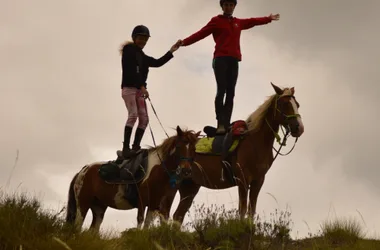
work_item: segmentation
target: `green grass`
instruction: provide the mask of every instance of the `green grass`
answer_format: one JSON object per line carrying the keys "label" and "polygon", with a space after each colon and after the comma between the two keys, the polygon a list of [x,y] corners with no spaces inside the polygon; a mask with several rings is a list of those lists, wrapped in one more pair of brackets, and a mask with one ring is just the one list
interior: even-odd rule
{"label": "green grass", "polygon": [[227,211],[222,207],[210,206],[212,207],[197,206],[194,214],[190,213],[193,221],[181,228],[174,223],[169,223],[143,230],[129,229],[116,236],[111,232],[98,235],[94,234],[89,231],[77,232],[63,221],[65,211],[54,212],[43,209],[39,200],[24,194],[5,194],[0,192],[0,250],[54,249],[58,250],[91,249],[95,250],[100,249],[181,249],[208,250],[215,249],[326,249],[380,249],[380,241],[365,239],[365,232],[359,222],[353,219],[346,219],[342,218],[331,221],[324,221],[319,232],[314,235],[310,233],[308,238],[295,240],[290,237],[292,223],[289,212],[277,211],[271,214],[268,220],[258,217],[253,221],[249,219],[240,220],[236,211]]}

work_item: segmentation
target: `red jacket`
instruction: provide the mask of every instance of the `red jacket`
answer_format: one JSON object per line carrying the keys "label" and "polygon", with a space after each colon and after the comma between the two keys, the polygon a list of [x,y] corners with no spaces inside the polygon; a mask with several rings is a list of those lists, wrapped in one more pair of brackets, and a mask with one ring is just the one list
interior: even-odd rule
{"label": "red jacket", "polygon": [[240,62],[242,58],[240,47],[240,39],[241,31],[247,29],[251,28],[258,25],[263,25],[271,22],[270,17],[265,17],[251,18],[241,19],[234,17],[230,17],[222,15],[217,15],[210,20],[202,29],[183,40],[183,46],[187,46],[192,44],[212,34],[216,44],[215,46],[214,57],[227,56],[231,56],[237,58]]}

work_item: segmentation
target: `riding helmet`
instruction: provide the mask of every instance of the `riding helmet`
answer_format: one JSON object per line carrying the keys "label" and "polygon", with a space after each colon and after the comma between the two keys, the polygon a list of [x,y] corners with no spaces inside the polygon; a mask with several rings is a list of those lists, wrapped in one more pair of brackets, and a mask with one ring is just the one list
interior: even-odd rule
{"label": "riding helmet", "polygon": [[221,8],[223,4],[225,2],[231,2],[235,4],[236,6],[237,4],[237,0],[220,0],[220,4]]}
{"label": "riding helmet", "polygon": [[132,32],[132,37],[135,37],[137,35],[142,35],[150,37],[150,33],[149,29],[145,26],[143,25],[139,25],[135,27]]}

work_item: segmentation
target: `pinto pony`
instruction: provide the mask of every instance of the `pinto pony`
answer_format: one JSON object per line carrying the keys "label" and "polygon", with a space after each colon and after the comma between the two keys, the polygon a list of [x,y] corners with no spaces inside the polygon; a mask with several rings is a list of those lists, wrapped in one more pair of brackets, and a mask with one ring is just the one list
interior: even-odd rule
{"label": "pinto pony", "polygon": [[106,211],[107,207],[109,207],[120,210],[129,210],[134,208],[138,208],[138,217],[137,215],[138,228],[140,228],[144,220],[145,207],[148,207],[147,217],[145,222],[145,226],[149,225],[153,217],[153,212],[158,210],[161,197],[172,188],[169,181],[175,176],[179,182],[182,178],[191,176],[191,164],[195,155],[195,144],[200,132],[196,133],[192,131],[182,131],[177,125],[177,135],[168,138],[160,145],[147,149],[143,149],[146,155],[145,166],[141,169],[146,170],[144,173],[140,172],[140,180],[136,182],[122,183],[107,181],[101,178],[100,171],[101,167],[110,162],[98,162],[85,166],[75,175],[70,184],[67,209],[66,222],[74,225],[80,229],[89,209],[91,209],[93,216],[92,222],[90,228],[98,232]]}
{"label": "pinto pony", "polygon": [[[304,133],[304,127],[300,115],[298,112],[299,104],[294,96],[295,92],[295,88],[288,88],[282,89],[271,83],[275,93],[256,110],[251,114],[245,122],[247,125],[247,130],[241,139],[239,139],[238,145],[230,154],[228,159],[236,181],[232,182],[228,181],[228,176],[224,176],[224,167],[220,155],[196,152],[195,161],[193,165],[191,178],[187,180],[183,180],[179,186],[180,202],[173,216],[175,220],[182,224],[185,215],[191,205],[194,198],[202,186],[211,189],[226,189],[237,185],[239,196],[239,214],[243,219],[247,211],[247,199],[249,190],[249,199],[248,212],[252,217],[256,211],[257,201],[260,190],[264,182],[266,174],[271,167],[274,160],[272,148],[276,139],[280,143],[278,133],[280,126],[284,126],[289,133],[294,137],[298,138]],[[168,219],[171,206],[177,190],[173,189],[169,190],[162,202],[160,211],[164,218]]]}

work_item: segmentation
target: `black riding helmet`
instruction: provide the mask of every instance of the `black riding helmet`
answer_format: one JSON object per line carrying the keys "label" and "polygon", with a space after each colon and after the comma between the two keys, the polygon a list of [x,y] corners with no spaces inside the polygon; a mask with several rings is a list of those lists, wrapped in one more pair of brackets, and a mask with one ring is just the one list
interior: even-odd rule
{"label": "black riding helmet", "polygon": [[149,29],[145,26],[143,25],[139,25],[135,27],[132,32],[132,37],[135,37],[137,35],[142,35],[150,37],[150,33]]}
{"label": "black riding helmet", "polygon": [[236,6],[237,4],[237,0],[220,0],[220,4],[221,8],[223,4],[225,2],[231,2],[235,4]]}

